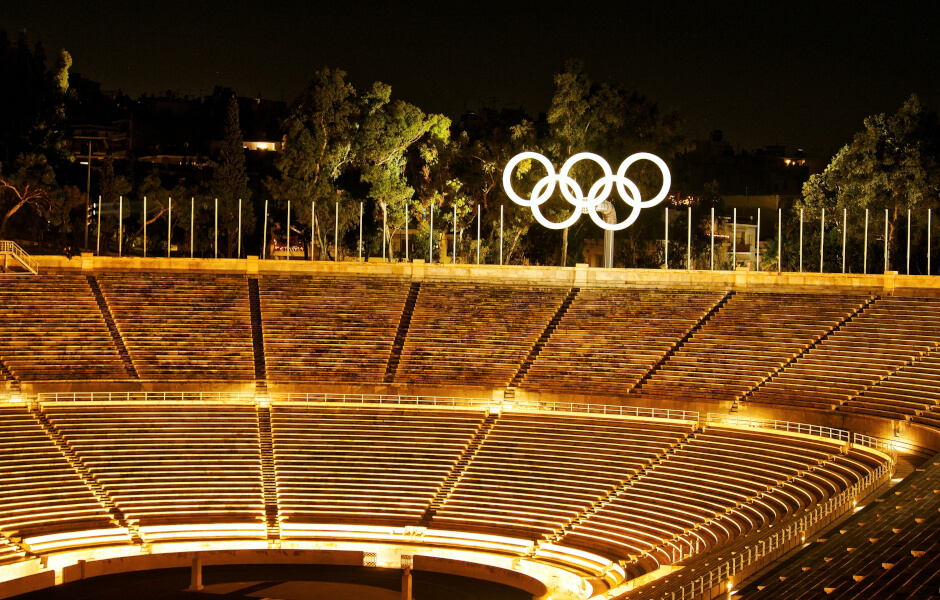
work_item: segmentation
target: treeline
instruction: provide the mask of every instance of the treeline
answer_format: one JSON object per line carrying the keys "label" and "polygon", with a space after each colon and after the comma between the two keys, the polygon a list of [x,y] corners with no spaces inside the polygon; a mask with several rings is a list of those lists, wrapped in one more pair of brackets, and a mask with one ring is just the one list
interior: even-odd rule
{"label": "treeline", "polygon": [[[679,115],[620,85],[593,81],[580,61],[568,61],[555,76],[552,101],[545,117],[533,120],[521,111],[484,112],[477,121],[455,122],[393,97],[391,87],[379,82],[357,91],[342,70],[327,68],[317,71],[289,108],[282,125],[283,147],[275,158],[275,174],[255,182],[248,179],[237,103],[233,97],[228,107],[223,144],[211,163],[211,179],[174,181],[155,171],[137,176],[108,156],[100,167],[97,186],[105,211],[100,215],[102,252],[116,252],[120,230],[122,252],[141,253],[146,223],[148,254],[163,254],[171,244],[180,255],[234,256],[242,239],[242,255],[260,253],[262,241],[285,240],[289,204],[291,240],[303,240],[310,255],[323,260],[357,255],[361,229],[365,255],[403,259],[395,237],[409,228],[409,258],[459,257],[462,262],[475,262],[479,225],[482,261],[513,263],[574,265],[590,243],[598,245],[604,233],[585,216],[563,231],[547,230],[534,222],[531,210],[512,203],[502,189],[502,170],[511,157],[522,151],[540,152],[557,168],[577,152],[593,152],[605,157],[614,169],[633,152],[653,152],[671,165],[690,149]],[[845,260],[849,271],[862,272],[864,208],[882,215],[888,209],[888,241],[892,258],[904,255],[908,207],[921,217],[938,204],[938,119],[913,95],[894,116],[875,115],[822,173],[806,183],[803,200],[783,215],[783,268],[798,270],[799,209],[804,215],[804,271],[818,263],[810,244],[826,247],[827,272],[841,269],[843,208],[849,211]],[[67,141],[70,57],[63,51],[49,69],[44,49],[22,36],[12,44],[3,33],[0,37],[0,76],[10,83],[0,95],[0,236],[80,247],[86,221],[84,180],[77,180]],[[674,198],[642,213],[634,225],[616,234],[615,267],[661,267],[664,261],[665,208]],[[684,233],[669,243],[670,267],[690,250],[694,267],[710,266],[710,209],[723,210],[719,189],[707,189],[692,203],[692,248],[688,249]],[[663,182],[656,166],[640,163],[629,172],[645,199],[655,194]],[[534,161],[524,161],[514,173],[516,190],[532,190],[545,173]],[[581,160],[569,174],[586,193],[601,174],[596,164]],[[559,223],[573,211],[558,191],[541,209],[548,218]],[[778,267],[776,229],[763,231],[762,267]],[[675,229],[686,232],[688,207],[671,204]],[[927,227],[918,221],[915,249],[925,255]],[[611,195],[618,220],[627,218],[631,208]],[[115,207],[120,197],[128,208],[119,229]],[[821,243],[819,221],[826,208],[826,238]],[[868,272],[885,267],[872,256]],[[98,216],[90,222],[96,242]],[[879,233],[870,230],[873,248]]]}

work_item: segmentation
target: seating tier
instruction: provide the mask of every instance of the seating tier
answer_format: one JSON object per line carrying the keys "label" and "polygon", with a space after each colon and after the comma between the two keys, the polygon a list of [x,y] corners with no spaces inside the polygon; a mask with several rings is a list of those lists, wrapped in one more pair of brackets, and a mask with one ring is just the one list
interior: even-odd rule
{"label": "seating tier", "polygon": [[31,413],[24,406],[2,406],[0,410],[0,522],[0,534],[6,537],[32,538],[32,537],[100,529],[117,529],[110,515],[76,473],[60,450]]}
{"label": "seating tier", "polygon": [[11,564],[21,561],[26,557],[25,553],[8,539],[4,537],[0,537],[0,565]]}
{"label": "seating tier", "polygon": [[935,347],[940,339],[940,299],[887,297],[876,301],[756,390],[749,401],[773,404],[785,404],[827,409],[840,405]]}
{"label": "seating tier", "polygon": [[292,525],[348,523],[399,526],[416,525],[485,417],[484,411],[436,409],[415,410],[386,408],[314,407],[276,404],[272,409],[272,431],[282,532],[289,537],[303,534],[289,531]]}
{"label": "seating tier", "polygon": [[710,427],[703,433],[696,433],[679,446],[668,452],[605,505],[574,526],[564,539],[564,543],[623,557],[642,555],[674,538],[684,539],[678,546],[687,551],[705,551],[757,530],[761,530],[833,496],[860,480],[869,471],[866,466],[835,463],[842,447],[838,442],[781,436],[761,430]]}
{"label": "seating tier", "polygon": [[[940,355],[933,349],[909,365],[902,368],[852,399],[840,408],[841,410],[882,417],[902,420],[909,419],[917,421],[919,416],[926,413],[929,420],[929,411],[940,407]],[[924,424],[931,424],[928,419]]]}
{"label": "seating tier", "polygon": [[861,306],[867,298],[856,296],[796,294],[740,293],[734,296],[678,349],[640,389],[642,393],[663,396],[687,395],[729,401],[740,397]]}
{"label": "seating tier", "polygon": [[691,431],[691,425],[634,419],[596,418],[585,416],[509,413],[503,412],[450,495],[434,517],[432,524],[436,527],[503,535],[509,532],[518,537],[538,539],[551,535],[680,440]]}
{"label": "seating tier", "polygon": [[98,275],[99,285],[110,307],[119,330],[140,377],[146,379],[254,380],[254,359],[247,283],[244,277],[219,275],[158,274],[109,274]]}
{"label": "seating tier", "polygon": [[199,404],[139,404],[131,402],[116,402],[112,404],[81,405],[72,403],[52,403],[44,406],[44,412],[85,465],[108,492],[130,521],[138,523],[142,529],[178,524],[200,524],[263,523],[264,515],[257,413],[254,405]]}
{"label": "seating tier", "polygon": [[397,372],[396,381],[434,385],[462,384],[487,387],[507,386],[565,298],[568,289],[477,284],[423,283],[418,296]]}
{"label": "seating tier", "polygon": [[264,276],[259,282],[267,376],[275,381],[382,382],[409,289],[409,281],[394,278],[320,277],[282,277]]}
{"label": "seating tier", "polygon": [[626,393],[725,295],[719,292],[691,292],[652,290],[582,289],[577,296],[524,378],[522,387],[559,392],[618,394]]}
{"label": "seating tier", "polygon": [[781,567],[773,570],[735,595],[747,600],[770,599],[793,600],[807,598],[871,599],[934,598],[940,585],[940,488],[940,455],[933,458],[909,477],[856,514],[825,538],[816,539]]}
{"label": "seating tier", "polygon": [[16,276],[0,276],[0,358],[13,376],[20,380],[90,380],[127,379],[120,357],[86,278],[66,275]]}

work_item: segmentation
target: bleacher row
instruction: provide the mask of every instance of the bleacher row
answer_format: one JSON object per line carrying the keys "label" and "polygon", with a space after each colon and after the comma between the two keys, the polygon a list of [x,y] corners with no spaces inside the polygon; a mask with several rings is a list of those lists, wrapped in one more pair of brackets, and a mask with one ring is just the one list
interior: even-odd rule
{"label": "bleacher row", "polygon": [[940,597],[940,456],[935,456],[909,477],[866,507],[826,537],[817,537],[784,566],[774,569],[738,591],[735,596],[744,600],[777,599],[790,600],[875,598],[889,600]]}
{"label": "bleacher row", "polygon": [[[858,482],[887,460],[877,453],[820,438],[715,426],[696,431],[697,423],[629,417],[505,411],[498,415],[464,408],[344,407],[276,402],[270,409],[277,505],[281,539],[306,539],[317,527],[345,524],[383,528],[415,526],[560,544],[635,563],[651,568],[672,558],[669,548],[682,543],[688,552],[703,552],[796,515]],[[254,404],[114,401],[110,402],[51,402],[36,406],[9,404],[0,410],[0,562],[22,560],[24,550],[39,554],[72,547],[123,544],[205,539],[262,540],[266,537],[258,406]],[[442,496],[444,482],[456,472],[456,484]],[[479,446],[470,459],[466,449]]]}
{"label": "bleacher row", "polygon": [[[545,343],[538,341],[566,298],[568,288],[434,282],[422,282],[394,373],[387,369],[411,282],[396,277],[263,276],[259,279],[260,309],[267,380],[274,383],[380,384],[385,381],[420,385],[492,388],[508,386],[518,372],[522,388],[564,394],[640,395],[650,399],[685,397],[848,412],[940,426],[940,357],[940,299],[834,294],[741,293],[628,289],[581,289]],[[109,314],[101,313],[87,277],[74,275],[0,276],[0,376],[25,382],[124,381],[129,379],[106,319],[110,317],[140,380],[186,380],[250,381],[256,376],[248,287],[244,277],[200,274],[105,273],[95,276]]]}

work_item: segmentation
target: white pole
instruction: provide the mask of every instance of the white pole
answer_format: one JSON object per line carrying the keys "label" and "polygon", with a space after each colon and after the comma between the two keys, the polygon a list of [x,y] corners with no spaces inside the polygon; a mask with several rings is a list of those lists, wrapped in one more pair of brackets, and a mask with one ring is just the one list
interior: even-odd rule
{"label": "white pole", "polygon": [[168,196],[168,232],[167,253],[167,257],[170,258],[171,254],[171,246],[172,224],[171,225],[172,217],[172,198]]}
{"label": "white pole", "polygon": [[289,262],[290,258],[290,200],[287,200],[287,226],[286,237],[287,259]]}
{"label": "white pole", "polygon": [[820,273],[824,272],[823,271],[824,257],[824,246],[825,224],[825,208],[821,208],[821,230],[820,253]]}
{"label": "white pole", "polygon": [[382,248],[382,254],[383,262],[387,261],[386,260],[386,247],[387,241],[386,237],[387,217],[387,211],[383,211],[383,220],[382,237],[383,241]]}
{"label": "white pole", "polygon": [[147,245],[147,204],[146,195],[143,198],[143,256],[146,257]]}
{"label": "white pole", "polygon": [[268,200],[265,200],[264,216],[263,221],[263,243],[261,255],[263,261],[266,257],[266,246],[267,248],[266,240],[267,230],[268,208]]}
{"label": "white pole", "polygon": [[911,233],[911,211],[912,210],[908,209],[907,240],[907,256],[906,263],[907,261],[906,270],[906,274],[910,275],[910,255]]}
{"label": "white pole", "polygon": [[100,255],[100,232],[102,205],[102,197],[103,196],[99,195],[98,207],[97,216],[97,223],[96,234],[97,238],[96,245],[96,255]]}
{"label": "white pole", "polygon": [[457,208],[455,203],[454,208],[453,235],[452,261],[452,264],[456,264],[457,260],[456,250],[457,240]]}
{"label": "white pole", "polygon": [[782,208],[778,208],[778,273],[782,273],[783,260],[782,251]]}
{"label": "white pole", "polygon": [[690,205],[688,208],[688,228],[687,251],[687,270],[691,270],[691,247],[692,225],[692,209]]}
{"label": "white pole", "polygon": [[869,209],[866,207],[865,218],[864,248],[863,251],[863,274],[867,274],[867,240],[869,225]]}
{"label": "white pole", "polygon": [[736,249],[737,245],[736,240],[736,206],[733,210],[733,227],[732,246],[733,250],[732,271],[736,271]]}
{"label": "white pole", "polygon": [[194,255],[194,197],[191,197],[191,238],[190,243],[191,255],[192,259]]}
{"label": "white pole", "polygon": [[884,257],[884,269],[886,273],[889,269],[888,250],[888,237],[889,213],[888,209],[885,209],[885,218]]}
{"label": "white pole", "polygon": [[405,204],[405,221],[404,225],[406,242],[405,255],[406,262],[410,261],[409,260],[409,234],[408,230],[409,224],[409,207],[407,201]]}
{"label": "white pole", "polygon": [[503,263],[503,205],[501,205],[500,210],[500,265],[504,264]]}
{"label": "white pole", "polygon": [[118,238],[119,244],[119,257],[123,256],[122,255],[122,248],[123,226],[123,197],[119,195],[119,234]]}
{"label": "white pole", "polygon": [[845,274],[846,260],[846,251],[847,229],[847,208],[844,208],[843,231],[842,256],[842,273]]}
{"label": "white pole", "polygon": [[339,257],[338,244],[338,200],[335,204],[334,231],[334,262],[338,262]]}
{"label": "white pole", "polygon": [[710,255],[710,269],[714,271],[714,231],[715,227],[714,206],[711,209],[711,221],[710,244],[711,248]]}
{"label": "white pole", "polygon": [[242,200],[243,199],[239,198],[238,205],[238,258],[240,259],[242,236]]}
{"label": "white pole", "polygon": [[927,240],[927,274],[930,275],[931,271],[931,209],[928,209],[928,217]]}
{"label": "white pole", "polygon": [[760,236],[761,214],[760,207],[757,210],[757,225],[756,236],[754,241],[756,250],[756,270],[760,273],[760,246],[759,244]]}
{"label": "white pole", "polygon": [[669,238],[669,211],[667,206],[665,209],[665,229],[664,252],[664,263],[665,269],[669,269],[668,262]]}
{"label": "white pole", "polygon": [[215,197],[214,206],[214,258],[218,259],[218,199]]}
{"label": "white pole", "polygon": [[359,235],[359,245],[358,249],[359,259],[360,263],[362,260],[362,256],[363,244],[362,240],[363,232],[363,203],[361,200],[360,205],[360,212]]}
{"label": "white pole", "polygon": [[800,208],[800,225],[799,248],[799,272],[802,273],[802,267],[803,245],[803,225],[804,209]]}
{"label": "white pole", "polygon": [[[477,264],[480,264],[480,246],[481,242],[480,233],[480,206],[478,203],[477,208],[477,218],[478,216],[477,223]],[[928,256],[929,254],[929,247],[928,249]]]}
{"label": "white pole", "polygon": [[429,238],[429,264],[433,263],[433,202],[430,205],[430,215]]}

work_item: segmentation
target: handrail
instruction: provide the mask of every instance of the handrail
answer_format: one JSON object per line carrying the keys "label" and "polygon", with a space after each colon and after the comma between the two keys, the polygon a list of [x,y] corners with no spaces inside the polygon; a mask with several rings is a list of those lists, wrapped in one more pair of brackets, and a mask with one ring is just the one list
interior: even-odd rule
{"label": "handrail", "polygon": [[850,432],[845,430],[815,425],[778,420],[735,416],[723,414],[708,413],[706,422],[710,425],[736,425],[750,427],[759,427],[806,434],[819,437],[823,437],[845,442],[850,442],[855,445],[871,448],[879,451],[889,456],[894,463],[897,459],[898,451],[894,444],[888,440],[864,434]]}
{"label": "handrail", "polygon": [[38,262],[27,254],[24,250],[13,241],[4,240],[0,242],[0,254],[11,254],[17,258],[21,263],[34,273],[38,273]]}
{"label": "handrail", "polygon": [[591,414],[597,414],[687,420],[692,421],[699,421],[700,412],[675,409],[665,409],[645,407],[625,406],[605,404],[576,403],[570,402],[535,402],[531,403],[517,402],[514,407],[525,409],[530,407],[540,411],[548,411],[581,412]]}
{"label": "handrail", "polygon": [[57,393],[38,393],[36,399],[40,402],[123,402],[132,401],[142,402],[175,401],[199,402],[214,401],[230,401],[253,402],[255,397],[253,394],[247,394],[228,392],[204,392],[198,391],[164,392],[146,391],[148,392],[79,392]]}
{"label": "handrail", "polygon": [[385,395],[312,393],[276,393],[265,396],[268,400],[276,402],[308,402],[331,403],[372,404],[415,405],[422,406],[430,405],[437,406],[489,407],[494,405],[493,399],[487,398],[419,396]]}
{"label": "handrail", "polygon": [[176,401],[199,402],[211,401],[224,402],[293,402],[435,406],[446,406],[480,408],[487,407],[554,412],[560,411],[581,413],[698,421],[699,413],[695,411],[598,404],[551,402],[519,402],[502,404],[489,398],[421,396],[351,394],[317,393],[275,393],[259,395],[248,393],[224,392],[91,392],[41,393],[37,395],[38,402],[107,402],[130,401],[145,402]]}
{"label": "handrail", "polygon": [[730,559],[713,568],[696,579],[674,590],[657,593],[647,596],[641,594],[633,597],[638,598],[666,600],[678,600],[682,598],[693,598],[718,585],[726,582],[750,565],[775,550],[785,547],[787,543],[799,536],[802,542],[814,526],[836,511],[841,514],[852,503],[881,484],[883,479],[889,476],[893,465],[885,463],[860,481],[823,504],[817,505],[811,512],[779,529],[749,544],[744,551],[739,552]]}

